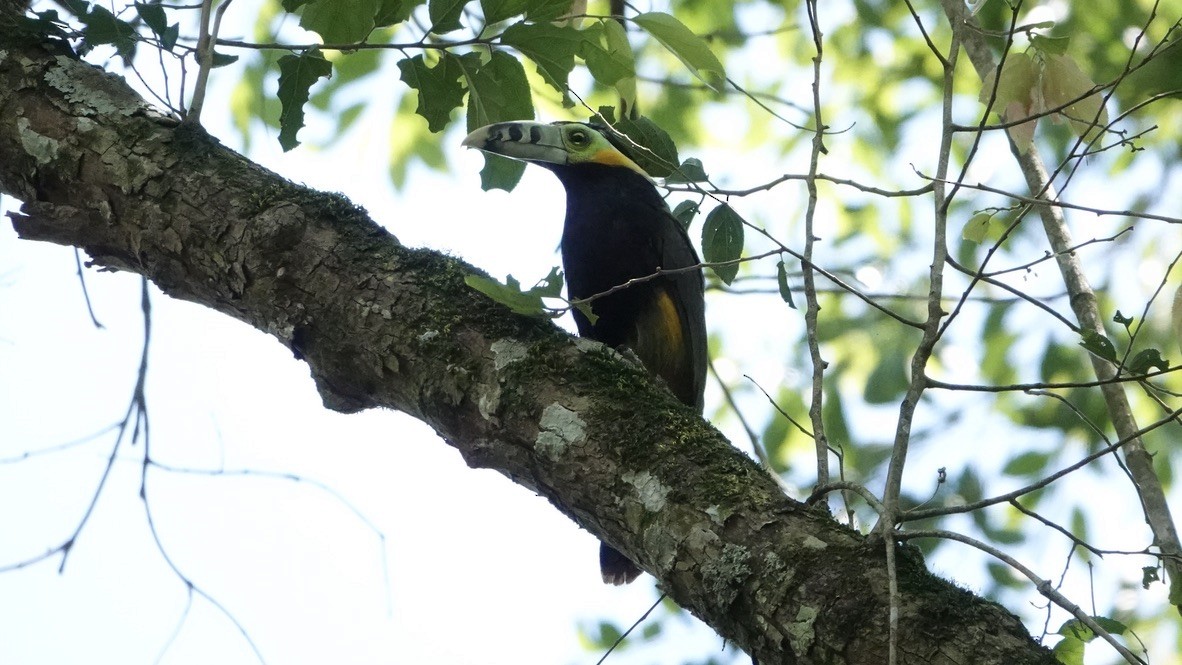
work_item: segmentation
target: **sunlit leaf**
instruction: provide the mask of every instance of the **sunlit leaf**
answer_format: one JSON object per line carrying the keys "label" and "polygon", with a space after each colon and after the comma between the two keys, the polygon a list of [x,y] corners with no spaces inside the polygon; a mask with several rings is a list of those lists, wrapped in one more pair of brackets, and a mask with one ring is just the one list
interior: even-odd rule
{"label": "sunlit leaf", "polygon": [[725,81],[725,72],[722,65],[703,38],[695,34],[675,17],[664,12],[648,12],[633,17],[632,21],[651,35],[682,62],[692,73],[713,89],[721,90]]}
{"label": "sunlit leaf", "polygon": [[486,22],[490,24],[498,23],[512,17],[523,14],[530,3],[530,0],[480,0],[482,11]]}
{"label": "sunlit leaf", "polygon": [[985,212],[979,212],[972,217],[965,225],[962,231],[962,239],[975,243],[980,243],[986,236],[993,218],[992,214]]}
{"label": "sunlit leaf", "polygon": [[547,83],[562,95],[565,105],[573,105],[569,98],[568,77],[574,66],[574,57],[583,41],[580,32],[570,27],[561,27],[546,23],[517,23],[508,27],[499,38],[503,44],[513,47],[534,62],[538,72]]}
{"label": "sunlit leaf", "polygon": [[1070,41],[1070,37],[1052,37],[1036,34],[1032,34],[1030,38],[1030,42],[1033,47],[1046,54],[1055,55],[1061,55],[1065,53]]}
{"label": "sunlit leaf", "polygon": [[1027,451],[1010,460],[1003,468],[1002,472],[1007,475],[1016,476],[1033,476],[1038,475],[1045,471],[1051,457],[1049,454],[1036,451]]}
{"label": "sunlit leaf", "polygon": [[319,0],[305,5],[301,15],[300,27],[318,33],[326,43],[335,44],[360,42],[375,28],[375,17],[378,10],[378,0]]}
{"label": "sunlit leaf", "polygon": [[906,391],[909,383],[907,370],[908,358],[902,353],[895,349],[887,348],[884,352],[867,379],[863,394],[865,400],[871,404],[885,404],[893,401]]}
{"label": "sunlit leaf", "polygon": [[495,301],[509,308],[515,313],[530,316],[549,318],[556,316],[556,312],[544,305],[544,298],[560,298],[563,282],[562,272],[556,267],[533,287],[523,290],[518,282],[512,275],[508,275],[504,284],[490,278],[478,275],[465,275],[465,282],[468,286],[484,294]]}
{"label": "sunlit leaf", "polygon": [[1094,82],[1079,67],[1073,59],[1065,55],[1047,56],[1042,77],[1042,90],[1047,109],[1067,105],[1058,115],[1065,116],[1076,134],[1086,139],[1094,135],[1096,131],[1108,124],[1108,114],[1103,105],[1103,97],[1097,92],[1077,101],[1071,102],[1096,87]]}

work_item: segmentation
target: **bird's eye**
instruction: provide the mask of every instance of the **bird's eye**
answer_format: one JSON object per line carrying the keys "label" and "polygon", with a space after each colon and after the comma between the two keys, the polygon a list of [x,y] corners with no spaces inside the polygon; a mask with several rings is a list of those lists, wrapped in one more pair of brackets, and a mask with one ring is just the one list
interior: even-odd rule
{"label": "bird's eye", "polygon": [[576,129],[569,132],[568,138],[573,146],[580,147],[588,145],[590,141],[590,137],[586,131],[580,129]]}

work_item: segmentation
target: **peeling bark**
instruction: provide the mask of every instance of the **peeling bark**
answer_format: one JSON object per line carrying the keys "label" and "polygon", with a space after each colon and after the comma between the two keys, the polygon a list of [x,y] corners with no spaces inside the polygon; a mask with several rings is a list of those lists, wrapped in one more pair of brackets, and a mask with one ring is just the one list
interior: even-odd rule
{"label": "peeling bark", "polygon": [[[881,545],[786,497],[767,474],[645,373],[597,344],[573,339],[547,323],[515,316],[465,286],[463,277],[477,269],[429,250],[406,248],[345,198],[297,187],[218,144],[215,139],[156,114],[119,79],[63,53],[22,42],[10,27],[11,9],[0,8],[0,191],[24,202],[11,221],[22,238],[82,247],[99,266],[144,274],[170,296],[199,303],[266,331],[306,361],[327,408],[349,412],[380,406],[400,410],[428,423],[474,467],[492,468],[548,498],[555,507],[654,574],[671,597],[763,663],[886,663],[888,576]],[[900,545],[900,663],[1054,663],[1006,610],[927,573],[916,551]]]}

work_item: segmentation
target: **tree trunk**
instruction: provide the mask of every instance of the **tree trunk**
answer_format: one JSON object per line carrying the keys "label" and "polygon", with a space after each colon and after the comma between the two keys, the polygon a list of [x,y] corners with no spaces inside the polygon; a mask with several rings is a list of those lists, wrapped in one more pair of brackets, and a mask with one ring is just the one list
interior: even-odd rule
{"label": "tree trunk", "polygon": [[[296,186],[222,146],[198,128],[183,126],[154,112],[117,77],[78,61],[60,45],[35,45],[15,25],[12,7],[0,4],[0,191],[24,202],[11,221],[22,238],[82,247],[97,265],[143,274],[172,297],[198,302],[269,333],[307,362],[327,408],[348,412],[375,407],[396,408],[428,423],[474,467],[492,468],[548,498],[556,508],[657,576],[663,591],[763,663],[886,663],[888,647],[888,574],[881,545],[839,525],[827,514],[786,498],[767,474],[644,372],[597,344],[573,339],[546,322],[515,316],[466,286],[462,278],[478,270],[433,251],[406,248],[346,199]],[[1006,610],[929,574],[914,549],[900,547],[899,663],[1054,663],[1052,658]]]}

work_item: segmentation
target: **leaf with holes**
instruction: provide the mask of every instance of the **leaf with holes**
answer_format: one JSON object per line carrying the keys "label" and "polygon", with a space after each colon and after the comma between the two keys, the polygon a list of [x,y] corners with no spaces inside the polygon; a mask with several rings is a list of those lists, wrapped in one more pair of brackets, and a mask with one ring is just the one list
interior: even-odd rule
{"label": "leaf with holes", "polygon": [[543,299],[560,297],[564,277],[558,267],[554,267],[549,274],[530,289],[524,291],[518,282],[512,275],[508,275],[504,284],[490,278],[478,275],[467,275],[464,280],[467,285],[519,314],[545,318],[553,318],[558,314],[545,306]]}
{"label": "leaf with holes", "polygon": [[702,236],[702,247],[704,260],[708,263],[726,263],[726,265],[711,266],[712,271],[728,286],[734,279],[739,269],[738,263],[728,263],[739,259],[742,253],[744,236],[743,219],[727,204],[722,204],[713,209],[707,216],[704,224]]}
{"label": "leaf with holes", "polygon": [[1084,330],[1082,334],[1080,345],[1093,354],[1105,360],[1112,362],[1116,362],[1116,353],[1114,345],[1107,337],[1092,330]]}
{"label": "leaf with holes", "polygon": [[[468,90],[467,125],[469,131],[492,123],[514,120],[527,120],[533,118],[532,100],[524,69],[517,59],[502,51],[494,51],[488,62],[482,62],[478,54],[467,54],[455,59],[464,75]],[[516,185],[524,171],[524,163],[484,152],[485,166],[481,171],[482,187],[486,191],[495,188],[509,191]]]}
{"label": "leaf with holes", "polygon": [[287,55],[280,58],[278,62],[280,73],[277,95],[282,106],[279,123],[280,127],[279,142],[284,151],[288,151],[299,145],[296,135],[304,124],[304,105],[308,100],[310,87],[319,79],[330,77],[333,66],[316,50],[311,50],[298,55]]}
{"label": "leaf with holes", "polygon": [[1162,357],[1161,352],[1155,348],[1144,349],[1136,354],[1128,364],[1128,371],[1134,375],[1146,374],[1151,369],[1156,369],[1160,371],[1165,371],[1169,366],[1168,361]]}
{"label": "leaf with holes", "polygon": [[562,95],[564,107],[574,106],[569,96],[568,77],[574,66],[574,57],[582,42],[582,38],[578,31],[573,28],[556,26],[548,23],[517,23],[510,26],[502,33],[500,40],[502,44],[513,47],[532,61],[543,80]]}
{"label": "leaf with holes", "polygon": [[325,43],[343,44],[360,42],[369,35],[375,26],[375,17],[378,11],[378,0],[320,0],[305,6],[302,12],[299,25],[303,28],[318,33]]}
{"label": "leaf with holes", "polygon": [[461,83],[463,72],[457,59],[445,52],[435,67],[428,67],[422,54],[399,61],[400,79],[418,93],[418,105],[415,112],[427,120],[430,131],[441,132],[449,124],[451,112],[463,103],[464,89]]}

